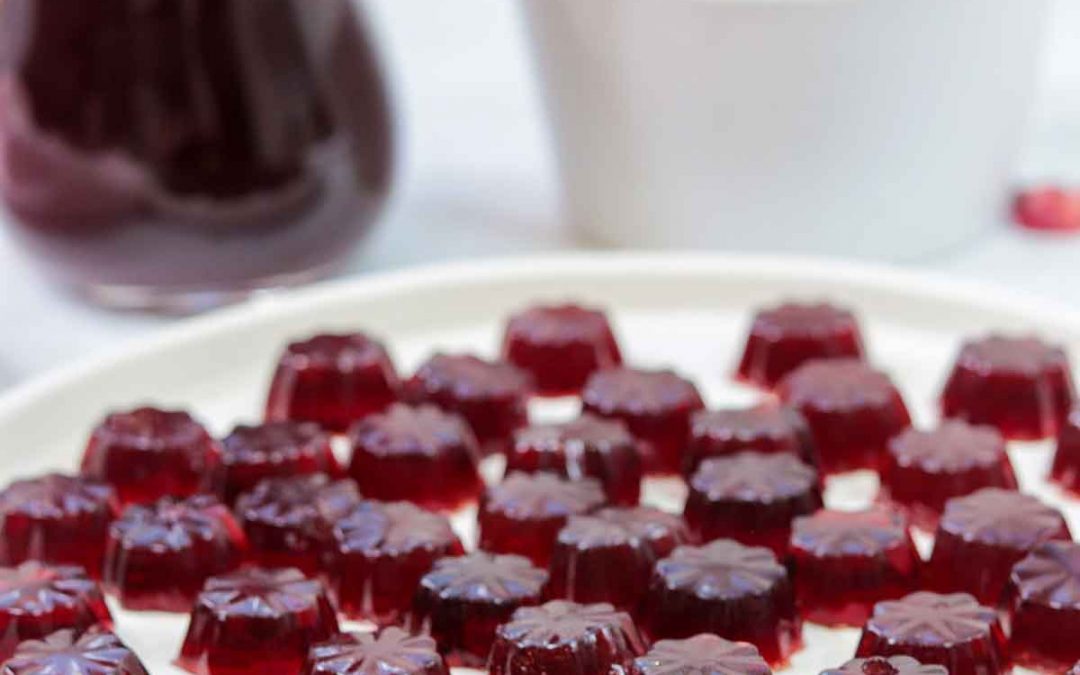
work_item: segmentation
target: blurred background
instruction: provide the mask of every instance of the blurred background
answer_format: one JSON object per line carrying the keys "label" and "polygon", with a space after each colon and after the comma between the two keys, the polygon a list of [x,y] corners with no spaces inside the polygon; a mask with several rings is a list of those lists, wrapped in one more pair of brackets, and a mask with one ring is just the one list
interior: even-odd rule
{"label": "blurred background", "polygon": [[[352,276],[429,262],[535,252],[618,247],[806,252],[883,261],[998,283],[1075,304],[1080,262],[1080,200],[1040,192],[1024,205],[1029,228],[1016,224],[1014,196],[1021,189],[1080,184],[1080,4],[1072,0],[887,0],[760,3],[657,0],[574,2],[567,0],[368,0],[360,4],[361,38],[341,32],[343,0],[317,0],[297,36],[271,10],[245,20],[261,32],[223,34],[245,48],[236,61],[205,63],[208,85],[184,101],[167,52],[119,40],[94,16],[48,20],[49,0],[18,0],[4,6],[1,176],[8,209],[0,236],[0,389],[41,371],[107,350],[180,320],[175,313],[115,309],[101,305],[154,305],[128,292],[156,274],[174,284],[227,270],[237,286],[263,264],[258,251],[332,250],[335,258],[280,277],[290,283],[321,275]],[[109,107],[122,84],[70,68],[92,57],[61,48],[80,20],[109,34],[114,65],[151,50],[132,82],[151,76],[166,94],[156,99],[139,88],[132,109],[119,114]],[[178,221],[218,233],[264,216],[298,213],[310,200],[319,210],[275,239],[260,231],[202,252],[172,238]],[[138,237],[95,238],[137,199],[153,202],[156,220]],[[256,149],[232,146],[236,115],[265,142]],[[135,278],[88,291],[86,276],[122,268]],[[227,107],[237,88],[270,113]],[[344,165],[365,189],[357,196],[333,180]],[[188,310],[233,298],[200,288]],[[358,213],[375,222],[361,244],[352,241],[366,228],[339,214]],[[225,101],[218,126],[206,121],[207,100]],[[281,172],[298,147],[304,169],[298,178]],[[191,166],[214,167],[195,188],[186,183]],[[349,142],[344,150],[305,140],[336,138],[339,130]],[[145,245],[175,252],[168,265],[146,254]],[[155,31],[171,27],[169,16],[139,18]],[[71,125],[63,103],[93,101],[79,106],[79,125]],[[182,145],[189,129],[206,130],[201,145]],[[229,22],[208,12],[201,20],[218,31]],[[312,56],[312,46],[326,46],[325,62]],[[125,162],[125,151],[141,158],[134,169]],[[305,80],[300,61],[315,73]]]}

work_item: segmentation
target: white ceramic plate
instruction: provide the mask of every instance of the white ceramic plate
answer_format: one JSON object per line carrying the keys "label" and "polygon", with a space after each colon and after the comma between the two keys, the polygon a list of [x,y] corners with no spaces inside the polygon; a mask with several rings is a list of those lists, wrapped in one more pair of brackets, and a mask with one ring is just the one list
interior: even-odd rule
{"label": "white ceramic plate", "polygon": [[[642,366],[671,366],[696,380],[711,406],[745,405],[761,397],[729,378],[753,308],[785,298],[824,298],[855,308],[863,321],[873,362],[891,373],[900,385],[918,424],[934,422],[936,395],[962,337],[993,330],[1041,333],[1080,355],[1080,313],[996,289],[941,281],[896,271],[821,260],[707,255],[591,255],[519,259],[419,269],[266,297],[183,324],[121,353],[59,372],[16,389],[0,399],[0,438],[5,448],[0,483],[53,468],[74,470],[89,429],[107,410],[147,402],[190,409],[221,434],[238,422],[258,419],[275,356],[289,339],[328,329],[363,329],[385,338],[402,372],[408,372],[434,349],[467,350],[494,356],[503,320],[511,312],[537,300],[575,299],[609,308],[629,363]],[[156,675],[182,672],[171,665],[186,629],[186,616],[116,611],[118,631]],[[1067,510],[1074,531],[1080,531],[1080,502],[1070,500],[1043,480],[1050,460],[1050,444],[1015,444],[1011,450],[1024,489]],[[808,625],[805,634],[807,648],[798,654],[787,672],[812,674],[851,658],[859,631],[831,631]],[[877,480],[869,473],[831,482],[826,500],[833,506],[857,506],[873,497]],[[550,420],[576,414],[576,402],[564,400],[537,405],[535,414]],[[678,508],[678,490],[651,484],[648,498]]]}

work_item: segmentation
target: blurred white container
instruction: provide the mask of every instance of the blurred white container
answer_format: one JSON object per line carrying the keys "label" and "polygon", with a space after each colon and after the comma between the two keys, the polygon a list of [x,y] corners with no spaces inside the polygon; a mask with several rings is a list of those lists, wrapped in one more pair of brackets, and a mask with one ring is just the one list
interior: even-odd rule
{"label": "blurred white container", "polygon": [[899,259],[918,257],[958,244],[1001,221],[1040,59],[1047,0],[524,0],[558,148],[569,215],[584,236],[603,243],[628,246],[718,248],[821,252]]}

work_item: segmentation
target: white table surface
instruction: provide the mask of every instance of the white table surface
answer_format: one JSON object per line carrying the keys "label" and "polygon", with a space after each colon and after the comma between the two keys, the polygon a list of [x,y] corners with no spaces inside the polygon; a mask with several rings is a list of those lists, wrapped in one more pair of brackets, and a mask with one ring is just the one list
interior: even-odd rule
{"label": "white table surface", "polygon": [[[561,223],[554,169],[515,2],[508,0],[368,0],[384,36],[403,124],[402,163],[394,204],[372,238],[348,268],[350,275],[447,259],[575,248],[574,238]],[[47,369],[115,348],[175,322],[175,318],[111,312],[83,304],[45,282],[0,226],[0,389]],[[1031,138],[1016,170],[1022,179],[1080,179],[1080,1],[1056,0],[1057,6],[1047,56],[1042,95],[1035,101]],[[937,272],[992,281],[1080,305],[1080,237],[1037,236],[1007,225],[989,222],[985,236],[961,250],[916,265]]]}

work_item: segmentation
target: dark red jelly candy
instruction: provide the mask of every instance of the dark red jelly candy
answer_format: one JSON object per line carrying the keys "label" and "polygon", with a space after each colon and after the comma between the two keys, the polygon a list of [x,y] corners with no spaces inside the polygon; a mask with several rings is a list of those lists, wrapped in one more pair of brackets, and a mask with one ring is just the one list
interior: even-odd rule
{"label": "dark red jelly candy", "polygon": [[365,334],[342,334],[338,335],[319,335],[305,341],[290,344],[280,358],[270,389],[266,411],[267,421],[284,421],[289,420],[314,422],[331,431],[343,432],[355,421],[371,413],[381,411],[397,399],[400,385],[393,365],[383,345]]}
{"label": "dark red jelly candy", "polygon": [[897,505],[907,511],[915,525],[933,531],[946,503],[951,498],[968,494],[987,487],[1017,489],[1017,481],[1006,450],[1005,441],[997,431],[987,426],[973,426],[961,421],[948,421],[932,431],[907,430],[890,441],[881,474],[880,501]]}
{"label": "dark red jelly candy", "polygon": [[807,420],[825,472],[830,474],[860,468],[875,469],[880,466],[888,440],[910,426],[910,417],[901,395],[887,375],[857,360],[840,359],[807,363],[786,377],[779,385],[778,393],[783,401],[799,410]]}
{"label": "dark red jelly candy", "polygon": [[754,644],[768,662],[774,665],[783,664],[801,645],[801,621],[796,610],[793,588],[787,572],[770,550],[760,547],[747,547],[729,540],[719,540],[701,547],[684,546],[676,548],[672,555],[659,561],[654,570],[641,612],[642,627],[652,639],[683,638],[702,633],[714,633]]}
{"label": "dark red jelly candy", "polygon": [[648,585],[652,569],[656,561],[669,555],[677,546],[694,543],[695,539],[682,519],[677,516],[649,507],[607,508],[587,516],[573,516],[558,534],[550,565],[551,580],[550,593],[552,597],[562,597],[581,603],[607,602],[620,609],[635,611]]}
{"label": "dark red jelly candy", "polygon": [[115,635],[105,630],[92,628],[85,632],[68,629],[58,631],[38,640],[30,640],[20,643],[13,657],[6,661],[0,671],[4,675],[148,675],[148,672],[137,656]]}
{"label": "dark red jelly candy", "polygon": [[599,483],[590,479],[570,481],[548,473],[529,474],[513,473],[485,492],[478,515],[481,549],[501,553],[512,553],[525,556],[541,567],[547,567],[557,535],[570,516],[581,515],[594,511],[605,504],[605,496]]}
{"label": "dark red jelly candy", "polygon": [[810,360],[833,358],[863,358],[863,348],[859,327],[852,312],[826,304],[802,304],[788,303],[758,312],[753,321],[737,374],[740,379],[765,388],[772,388],[786,375]]}
{"label": "dark red jelly candy", "polygon": [[686,453],[684,468],[686,476],[692,475],[702,461],[711,457],[726,456],[748,451],[771,454],[786,453],[795,455],[809,465],[818,467],[819,460],[808,425],[799,413],[789,408],[771,405],[761,405],[752,408],[711,411],[699,411],[692,416],[690,438]]}
{"label": "dark red jelly candy", "polygon": [[633,505],[638,503],[642,476],[642,461],[637,442],[623,423],[617,420],[606,420],[586,413],[576,420],[568,423],[528,427],[517,432],[508,453],[506,472],[551,472],[563,477],[576,479],[586,477],[595,479],[601,483],[609,501],[614,504]]}
{"label": "dark red jelly candy", "polygon": [[963,346],[943,391],[941,405],[944,416],[995,426],[1007,439],[1035,439],[1056,436],[1076,397],[1067,357],[1063,349],[1032,337],[1010,337],[992,335],[982,339],[966,342]]}
{"label": "dark red jelly candy", "polygon": [[528,424],[527,399],[533,387],[531,377],[524,371],[508,363],[487,361],[471,355],[436,354],[423,364],[405,384],[406,394],[413,403],[428,402],[462,416],[473,430],[485,454],[504,452],[514,431]]}
{"label": "dark red jelly candy", "polygon": [[150,503],[163,496],[185,497],[200,492],[214,491],[220,481],[222,464],[220,447],[203,427],[185,412],[172,412],[149,408],[140,408],[129,412],[111,414],[93,431],[82,460],[82,475],[87,478],[108,483],[114,487],[122,503]]}
{"label": "dark red jelly candy", "polygon": [[630,670],[631,675],[771,675],[772,671],[755,646],[744,642],[732,642],[712,634],[701,634],[682,640],[663,640],[656,642],[645,655],[635,660]]}
{"label": "dark red jelly candy", "polygon": [[81,565],[92,576],[99,577],[109,525],[119,512],[119,504],[112,486],[80,478],[54,473],[31,479],[15,481],[0,493],[0,565],[15,565],[30,559],[57,564]]}
{"label": "dark red jelly candy", "polygon": [[1080,410],[1075,410],[1070,413],[1059,434],[1051,472],[1051,479],[1059,485],[1075,494],[1080,494]]}
{"label": "dark red jelly candy", "polygon": [[351,480],[332,481],[325,476],[316,474],[291,478],[274,478],[261,481],[253,491],[241,495],[237,501],[235,513],[248,538],[251,558],[264,567],[296,567],[311,575],[321,569],[332,539],[332,525],[361,499],[355,485]]}
{"label": "dark red jelly candy", "polygon": [[428,633],[436,640],[440,652],[446,655],[451,665],[482,667],[486,662],[498,626],[508,621],[515,610],[523,606],[539,604],[543,598],[548,578],[547,572],[534,566],[528,559],[514,555],[495,555],[479,552],[465,556],[440,559],[422,580],[416,595],[410,621],[411,631]]}
{"label": "dark red jelly candy", "polygon": [[1012,568],[1007,596],[1010,613],[1011,645],[1016,662],[1026,666],[1059,673],[1080,658],[1080,543],[1052,541],[1040,545]]}
{"label": "dark red jelly candy", "polygon": [[821,675],[950,675],[945,667],[934,664],[925,665],[914,659],[907,656],[895,656],[889,657],[875,656],[867,658],[853,659],[836,669],[832,669],[822,672]]}
{"label": "dark red jelly candy", "polygon": [[247,547],[246,538],[231,512],[213,496],[199,495],[183,500],[165,498],[152,505],[131,505],[110,527],[103,574],[105,586],[118,597],[125,609],[188,612],[207,578],[233,570],[243,561]]}
{"label": "dark red jelly candy", "polygon": [[972,596],[963,593],[944,595],[924,591],[914,593],[898,600],[883,601],[876,605],[872,616],[865,625],[856,653],[858,657],[907,655],[923,663],[943,665],[951,675],[992,675],[1011,672],[1006,639],[994,608],[980,605]]}
{"label": "dark red jelly candy", "polygon": [[435,641],[428,636],[414,636],[397,627],[387,627],[377,633],[342,633],[325,642],[317,644],[311,648],[303,675],[450,675],[449,670],[441,655],[437,651]]}
{"label": "dark red jelly candy", "polygon": [[1017,195],[1013,207],[1013,218],[1019,224],[1029,229],[1050,232],[1072,233],[1080,230],[1080,190],[1061,187],[1047,186],[1024,191]]}
{"label": "dark red jelly candy", "polygon": [[473,433],[463,419],[431,405],[411,406],[396,403],[384,413],[367,417],[356,425],[351,432],[352,456],[349,473],[366,497],[385,501],[406,500],[434,508],[454,508],[466,502],[475,500],[483,488],[477,466],[480,459],[480,449]]}
{"label": "dark red jelly candy", "polygon": [[1071,540],[1069,529],[1061,513],[1032,497],[1017,492],[993,488],[988,488],[964,497],[954,498],[947,503],[936,533],[933,553],[926,567],[927,580],[930,587],[938,591],[970,593],[984,604],[995,606],[1000,602],[1011,568],[1038,544],[1053,539]]}
{"label": "dark red jelly candy", "polygon": [[800,609],[807,620],[827,625],[861,626],[870,615],[874,604],[881,600],[901,597],[917,588],[920,559],[903,516],[880,507],[864,511],[850,512],[825,510],[795,520],[791,540],[791,553],[795,568],[796,594]]}
{"label": "dark red jelly candy", "polygon": [[29,560],[16,567],[0,567],[0,660],[10,658],[19,642],[31,639],[40,639],[58,630],[68,628],[81,632],[95,625],[111,625],[111,617],[99,585],[87,577],[83,568],[68,566],[51,566]]}
{"label": "dark red jelly candy", "polygon": [[703,400],[694,384],[671,371],[650,371],[625,368],[617,368],[597,372],[590,377],[582,394],[583,406],[586,411],[603,417],[619,419],[626,423],[632,434],[643,443],[646,470],[651,473],[679,473],[683,462],[683,456],[689,436],[690,418],[693,413],[704,408]]}
{"label": "dark red jelly candy", "polygon": [[317,424],[286,421],[268,423],[256,426],[238,426],[222,442],[225,469],[224,492],[226,503],[233,504],[240,494],[252,490],[262,479],[323,473],[338,478],[342,473],[331,447],[330,436]]}
{"label": "dark red jelly candy", "polygon": [[296,675],[305,663],[311,646],[327,640],[338,632],[336,613],[321,583],[306,577],[296,569],[267,570],[248,566],[230,574],[209,579],[195,604],[177,664],[186,670],[201,675],[245,675],[255,672],[266,675]]}
{"label": "dark red jelly candy", "polygon": [[594,371],[621,365],[621,355],[612,330],[603,312],[574,305],[551,306],[536,306],[512,317],[507,324],[502,350],[503,357],[533,375],[539,393],[547,395],[576,394]]}
{"label": "dark red jelly candy", "polygon": [[623,673],[637,656],[645,651],[645,643],[629,615],[615,609],[609,604],[581,604],[558,600],[534,607],[524,607],[515,611],[509,622],[498,627],[488,662],[488,670],[491,675],[591,675],[599,673]]}
{"label": "dark red jelly candy", "polygon": [[462,545],[446,517],[425,511],[408,502],[384,502],[365,501],[358,504],[335,522],[333,530],[333,546],[328,558],[327,568],[331,586],[341,611],[352,618],[371,620],[378,624],[397,623],[408,612],[419,581],[431,568],[435,560],[447,556],[464,554]]}
{"label": "dark red jelly candy", "polygon": [[752,546],[765,546],[781,557],[786,556],[792,521],[795,517],[815,512],[823,506],[821,482],[816,471],[791,454],[765,454],[754,452],[744,452],[732,456],[709,459],[702,463],[691,479],[684,515],[691,528],[704,541],[719,539],[733,539]]}

